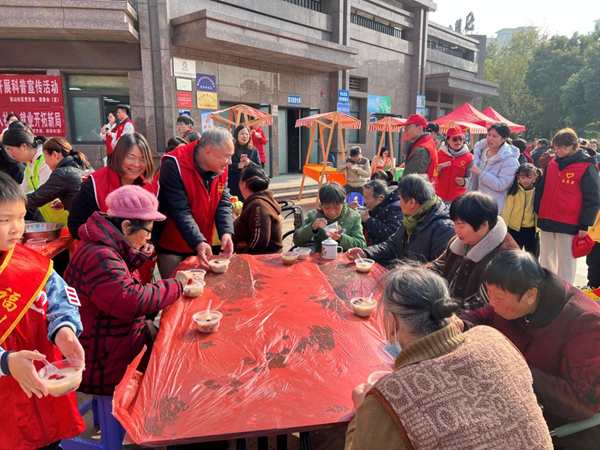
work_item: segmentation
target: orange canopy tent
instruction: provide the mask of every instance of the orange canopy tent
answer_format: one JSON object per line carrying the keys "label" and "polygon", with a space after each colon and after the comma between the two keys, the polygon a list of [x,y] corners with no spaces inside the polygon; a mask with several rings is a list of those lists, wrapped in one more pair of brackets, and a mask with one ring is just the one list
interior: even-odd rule
{"label": "orange canopy tent", "polygon": [[[323,183],[323,179],[327,174],[327,182],[337,181],[341,184],[345,184],[345,176],[342,174],[338,174],[336,168],[328,167],[327,162],[330,150],[335,127],[337,126],[338,130],[338,137],[340,142],[342,153],[342,159],[345,160],[345,149],[343,129],[360,129],[361,121],[355,118],[340,112],[335,111],[310,116],[303,118],[297,120],[295,127],[305,126],[311,129],[311,137],[305,164],[303,168],[303,176],[299,194],[299,200],[301,200],[305,180],[307,176],[319,182],[319,190]],[[309,164],[312,147],[316,130],[318,129],[322,152],[323,164]],[[323,130],[328,128],[329,132],[327,147],[324,143]],[[316,201],[318,205],[318,196]]]}
{"label": "orange canopy tent", "polygon": [[[381,138],[379,144],[375,162],[379,161],[381,151],[385,137],[385,134],[388,133],[389,137],[389,142],[392,143],[392,132],[399,132],[404,125],[406,121],[406,119],[397,118],[393,117],[386,117],[375,122],[369,124],[369,130],[382,132]],[[377,164],[372,164],[372,175],[376,170]],[[394,167],[394,163],[393,152],[392,155],[392,167]]]}
{"label": "orange canopy tent", "polygon": [[[497,120],[487,116],[468,103],[464,103],[463,105],[446,115],[433,121],[435,123],[440,125],[447,124],[451,122],[459,124],[468,124],[477,125],[485,128],[484,134],[490,126],[497,122]],[[477,132],[473,131],[471,132],[475,133]]]}
{"label": "orange canopy tent", "polygon": [[521,125],[516,124],[508,120],[490,106],[483,111],[483,114],[493,119],[496,119],[497,122],[502,122],[506,123],[509,127],[511,132],[514,133],[522,132],[526,130],[526,127]]}
{"label": "orange canopy tent", "polygon": [[[267,126],[272,125],[272,115],[248,106],[241,104],[229,108],[213,112],[209,116],[216,122],[226,125],[229,131],[232,126],[236,127],[241,124],[245,125],[248,127],[256,125],[257,126]],[[224,113],[228,113],[228,119],[220,115]]]}

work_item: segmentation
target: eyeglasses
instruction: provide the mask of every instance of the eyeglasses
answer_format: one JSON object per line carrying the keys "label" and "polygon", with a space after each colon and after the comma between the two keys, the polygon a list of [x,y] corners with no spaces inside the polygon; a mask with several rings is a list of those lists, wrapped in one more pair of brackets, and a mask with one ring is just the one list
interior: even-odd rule
{"label": "eyeglasses", "polygon": [[465,140],[465,138],[463,137],[454,137],[450,139],[453,142],[461,142]]}
{"label": "eyeglasses", "polygon": [[146,232],[148,235],[149,237],[152,233],[152,229],[144,228],[146,227],[141,227],[142,230],[146,231]]}
{"label": "eyeglasses", "polygon": [[124,160],[127,162],[131,164],[138,164],[141,166],[146,166],[147,164],[147,162],[145,158],[139,159],[138,160],[135,156],[129,155],[124,158]]}

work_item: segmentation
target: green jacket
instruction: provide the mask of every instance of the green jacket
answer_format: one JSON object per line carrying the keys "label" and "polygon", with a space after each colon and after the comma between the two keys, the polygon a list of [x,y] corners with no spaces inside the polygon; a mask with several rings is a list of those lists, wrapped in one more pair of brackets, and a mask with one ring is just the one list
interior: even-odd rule
{"label": "green jacket", "polygon": [[307,244],[314,238],[315,244],[315,252],[319,254],[322,250],[321,242],[327,239],[326,232],[322,229],[318,229],[316,232],[312,230],[312,223],[319,218],[326,218],[328,225],[337,221],[341,228],[346,230],[338,244],[346,251],[354,247],[362,248],[366,248],[366,241],[362,229],[362,223],[359,213],[349,208],[345,203],[342,212],[336,219],[330,219],[325,216],[320,209],[314,209],[309,212],[304,224],[294,231],[293,241],[296,246],[301,246]]}

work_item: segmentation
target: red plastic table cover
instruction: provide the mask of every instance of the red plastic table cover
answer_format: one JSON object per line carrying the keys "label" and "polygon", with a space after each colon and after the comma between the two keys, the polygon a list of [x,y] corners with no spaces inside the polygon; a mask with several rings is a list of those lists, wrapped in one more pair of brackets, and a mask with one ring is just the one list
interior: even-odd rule
{"label": "red plastic table cover", "polygon": [[[207,285],[202,296],[192,300],[183,298],[163,311],[160,327],[145,374],[136,371],[141,353],[129,367],[113,398],[113,412],[136,444],[154,446],[179,444],[304,431],[347,424],[354,415],[351,390],[377,371],[392,369],[393,359],[384,349],[383,309],[379,307],[369,320],[353,315],[350,303],[351,298],[373,294],[373,299],[380,300],[383,290],[380,282],[386,270],[376,264],[370,274],[360,274],[344,254],[328,262],[317,255],[291,266],[283,266],[280,255],[255,256],[239,255],[233,258],[227,273],[219,275],[208,273],[205,278]],[[224,314],[218,331],[212,334],[198,334],[192,319],[193,314],[206,309],[212,298],[212,308]],[[179,270],[196,267],[197,258],[193,257],[181,263]]]}

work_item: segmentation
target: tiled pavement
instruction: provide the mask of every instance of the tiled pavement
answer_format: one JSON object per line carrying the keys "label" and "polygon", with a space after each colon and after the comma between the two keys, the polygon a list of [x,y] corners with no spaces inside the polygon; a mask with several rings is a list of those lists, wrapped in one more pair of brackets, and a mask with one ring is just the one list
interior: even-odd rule
{"label": "tiled pavement", "polygon": [[[334,429],[327,429],[311,432],[312,449],[316,450],[344,450],[345,434],[346,428],[336,428]],[[578,261],[577,273],[575,283],[577,285],[586,285],[586,280],[587,268],[585,262],[585,258],[580,258]],[[300,450],[300,442],[299,435],[296,433],[288,436],[288,450]],[[307,212],[314,207],[315,198],[297,202],[297,205],[302,207],[306,215]],[[293,229],[293,216],[282,221],[282,229],[283,233]],[[91,428],[91,418],[89,414],[85,421],[90,428],[84,435],[87,439],[98,431]],[[247,440],[247,450],[257,450],[257,440],[253,438]],[[275,437],[269,437],[269,446],[270,450],[276,450]],[[288,249],[293,245],[291,236],[284,241],[284,249]],[[197,445],[185,447],[201,450],[205,448],[209,450],[210,446],[198,444]],[[236,441],[228,441],[228,450],[236,450]],[[123,447],[130,450],[142,448],[134,444],[127,444]],[[89,397],[84,394],[78,394],[78,399],[81,401]]]}

